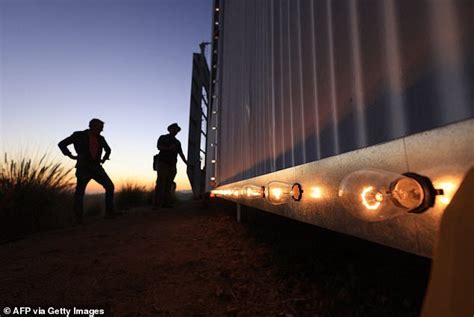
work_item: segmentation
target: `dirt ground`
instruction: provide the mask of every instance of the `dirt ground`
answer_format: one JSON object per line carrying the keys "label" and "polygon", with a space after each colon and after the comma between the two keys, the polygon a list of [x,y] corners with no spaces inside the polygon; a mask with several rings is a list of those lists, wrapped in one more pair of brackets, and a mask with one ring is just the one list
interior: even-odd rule
{"label": "dirt ground", "polygon": [[428,280],[430,260],[405,253],[265,213],[258,213],[244,208],[243,223],[235,222],[235,207],[229,203],[212,204],[206,208],[199,202],[185,202],[173,209],[154,211],[147,207],[130,210],[125,214],[112,220],[89,218],[82,226],[34,234],[21,240],[0,245],[0,309],[8,305],[69,307],[73,306],[85,308],[104,307],[109,315],[120,316],[375,316],[418,316]]}

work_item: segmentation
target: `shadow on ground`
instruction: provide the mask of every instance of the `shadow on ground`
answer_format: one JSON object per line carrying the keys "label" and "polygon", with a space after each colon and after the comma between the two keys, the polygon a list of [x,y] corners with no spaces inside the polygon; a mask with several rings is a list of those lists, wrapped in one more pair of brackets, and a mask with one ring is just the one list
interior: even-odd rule
{"label": "shadow on ground", "polygon": [[85,225],[34,234],[23,239],[0,245],[0,305],[75,307],[89,308],[102,306],[115,316],[336,316],[418,316],[427,282],[430,260],[415,256],[262,212],[245,211],[246,222],[240,224],[235,221],[235,205],[216,201],[205,206],[199,201],[177,203],[176,208],[155,210],[145,206],[128,210],[121,216],[107,221],[97,217],[87,217]]}
{"label": "shadow on ground", "polygon": [[[345,235],[248,207],[242,206],[242,222],[248,233],[259,243],[267,245],[271,251],[271,262],[276,270],[276,274],[284,283],[281,291],[288,300],[287,304],[296,315],[339,316],[419,316],[423,299],[427,286],[431,260],[353,237]],[[220,208],[234,215],[236,207],[232,203],[220,202]]]}

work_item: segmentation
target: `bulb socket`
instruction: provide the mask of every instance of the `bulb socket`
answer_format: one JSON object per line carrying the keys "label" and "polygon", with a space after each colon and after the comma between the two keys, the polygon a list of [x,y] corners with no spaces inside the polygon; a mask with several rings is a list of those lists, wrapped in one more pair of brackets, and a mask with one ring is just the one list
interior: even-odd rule
{"label": "bulb socket", "polygon": [[303,191],[302,186],[298,183],[294,183],[291,190],[291,197],[292,197],[294,201],[300,201],[302,198]]}
{"label": "bulb socket", "polygon": [[443,190],[435,189],[431,181],[428,177],[420,175],[415,173],[408,172],[403,174],[405,176],[411,178],[415,180],[420,184],[423,189],[424,194],[424,198],[420,206],[408,212],[415,213],[419,214],[434,206],[435,202],[436,195],[443,195]]}

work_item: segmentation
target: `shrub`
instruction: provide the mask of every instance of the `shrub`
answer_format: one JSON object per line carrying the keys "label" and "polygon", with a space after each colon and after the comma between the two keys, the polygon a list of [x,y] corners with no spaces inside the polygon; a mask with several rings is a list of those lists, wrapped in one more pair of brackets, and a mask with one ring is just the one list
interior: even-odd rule
{"label": "shrub", "polygon": [[11,239],[33,231],[65,225],[71,220],[70,211],[66,214],[71,201],[71,169],[64,169],[61,164],[52,162],[44,155],[38,160],[25,157],[9,160],[6,153],[4,159],[0,164],[0,226],[1,230],[0,239]]}
{"label": "shrub", "polygon": [[132,182],[128,182],[121,186],[120,190],[116,193],[115,203],[117,208],[122,210],[127,209],[134,207],[146,205],[151,203],[152,192],[146,189],[146,187],[131,183]]}

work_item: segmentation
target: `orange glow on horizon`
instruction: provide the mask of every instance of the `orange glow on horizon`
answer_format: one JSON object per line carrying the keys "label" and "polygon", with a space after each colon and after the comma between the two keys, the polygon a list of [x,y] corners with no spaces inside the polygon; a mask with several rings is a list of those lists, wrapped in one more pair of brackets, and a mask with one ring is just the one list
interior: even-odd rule
{"label": "orange glow on horizon", "polygon": [[[115,177],[109,172],[109,176],[114,183],[116,192],[119,192],[124,185],[129,184],[145,187],[146,190],[153,190],[155,186],[156,178],[156,174],[151,173],[150,177],[141,178]],[[186,191],[191,190],[191,186],[187,177],[178,173],[174,181],[177,185],[176,191]],[[92,180],[89,183],[85,193],[92,194],[105,192],[101,185]],[[73,180],[75,187],[75,177]]]}

